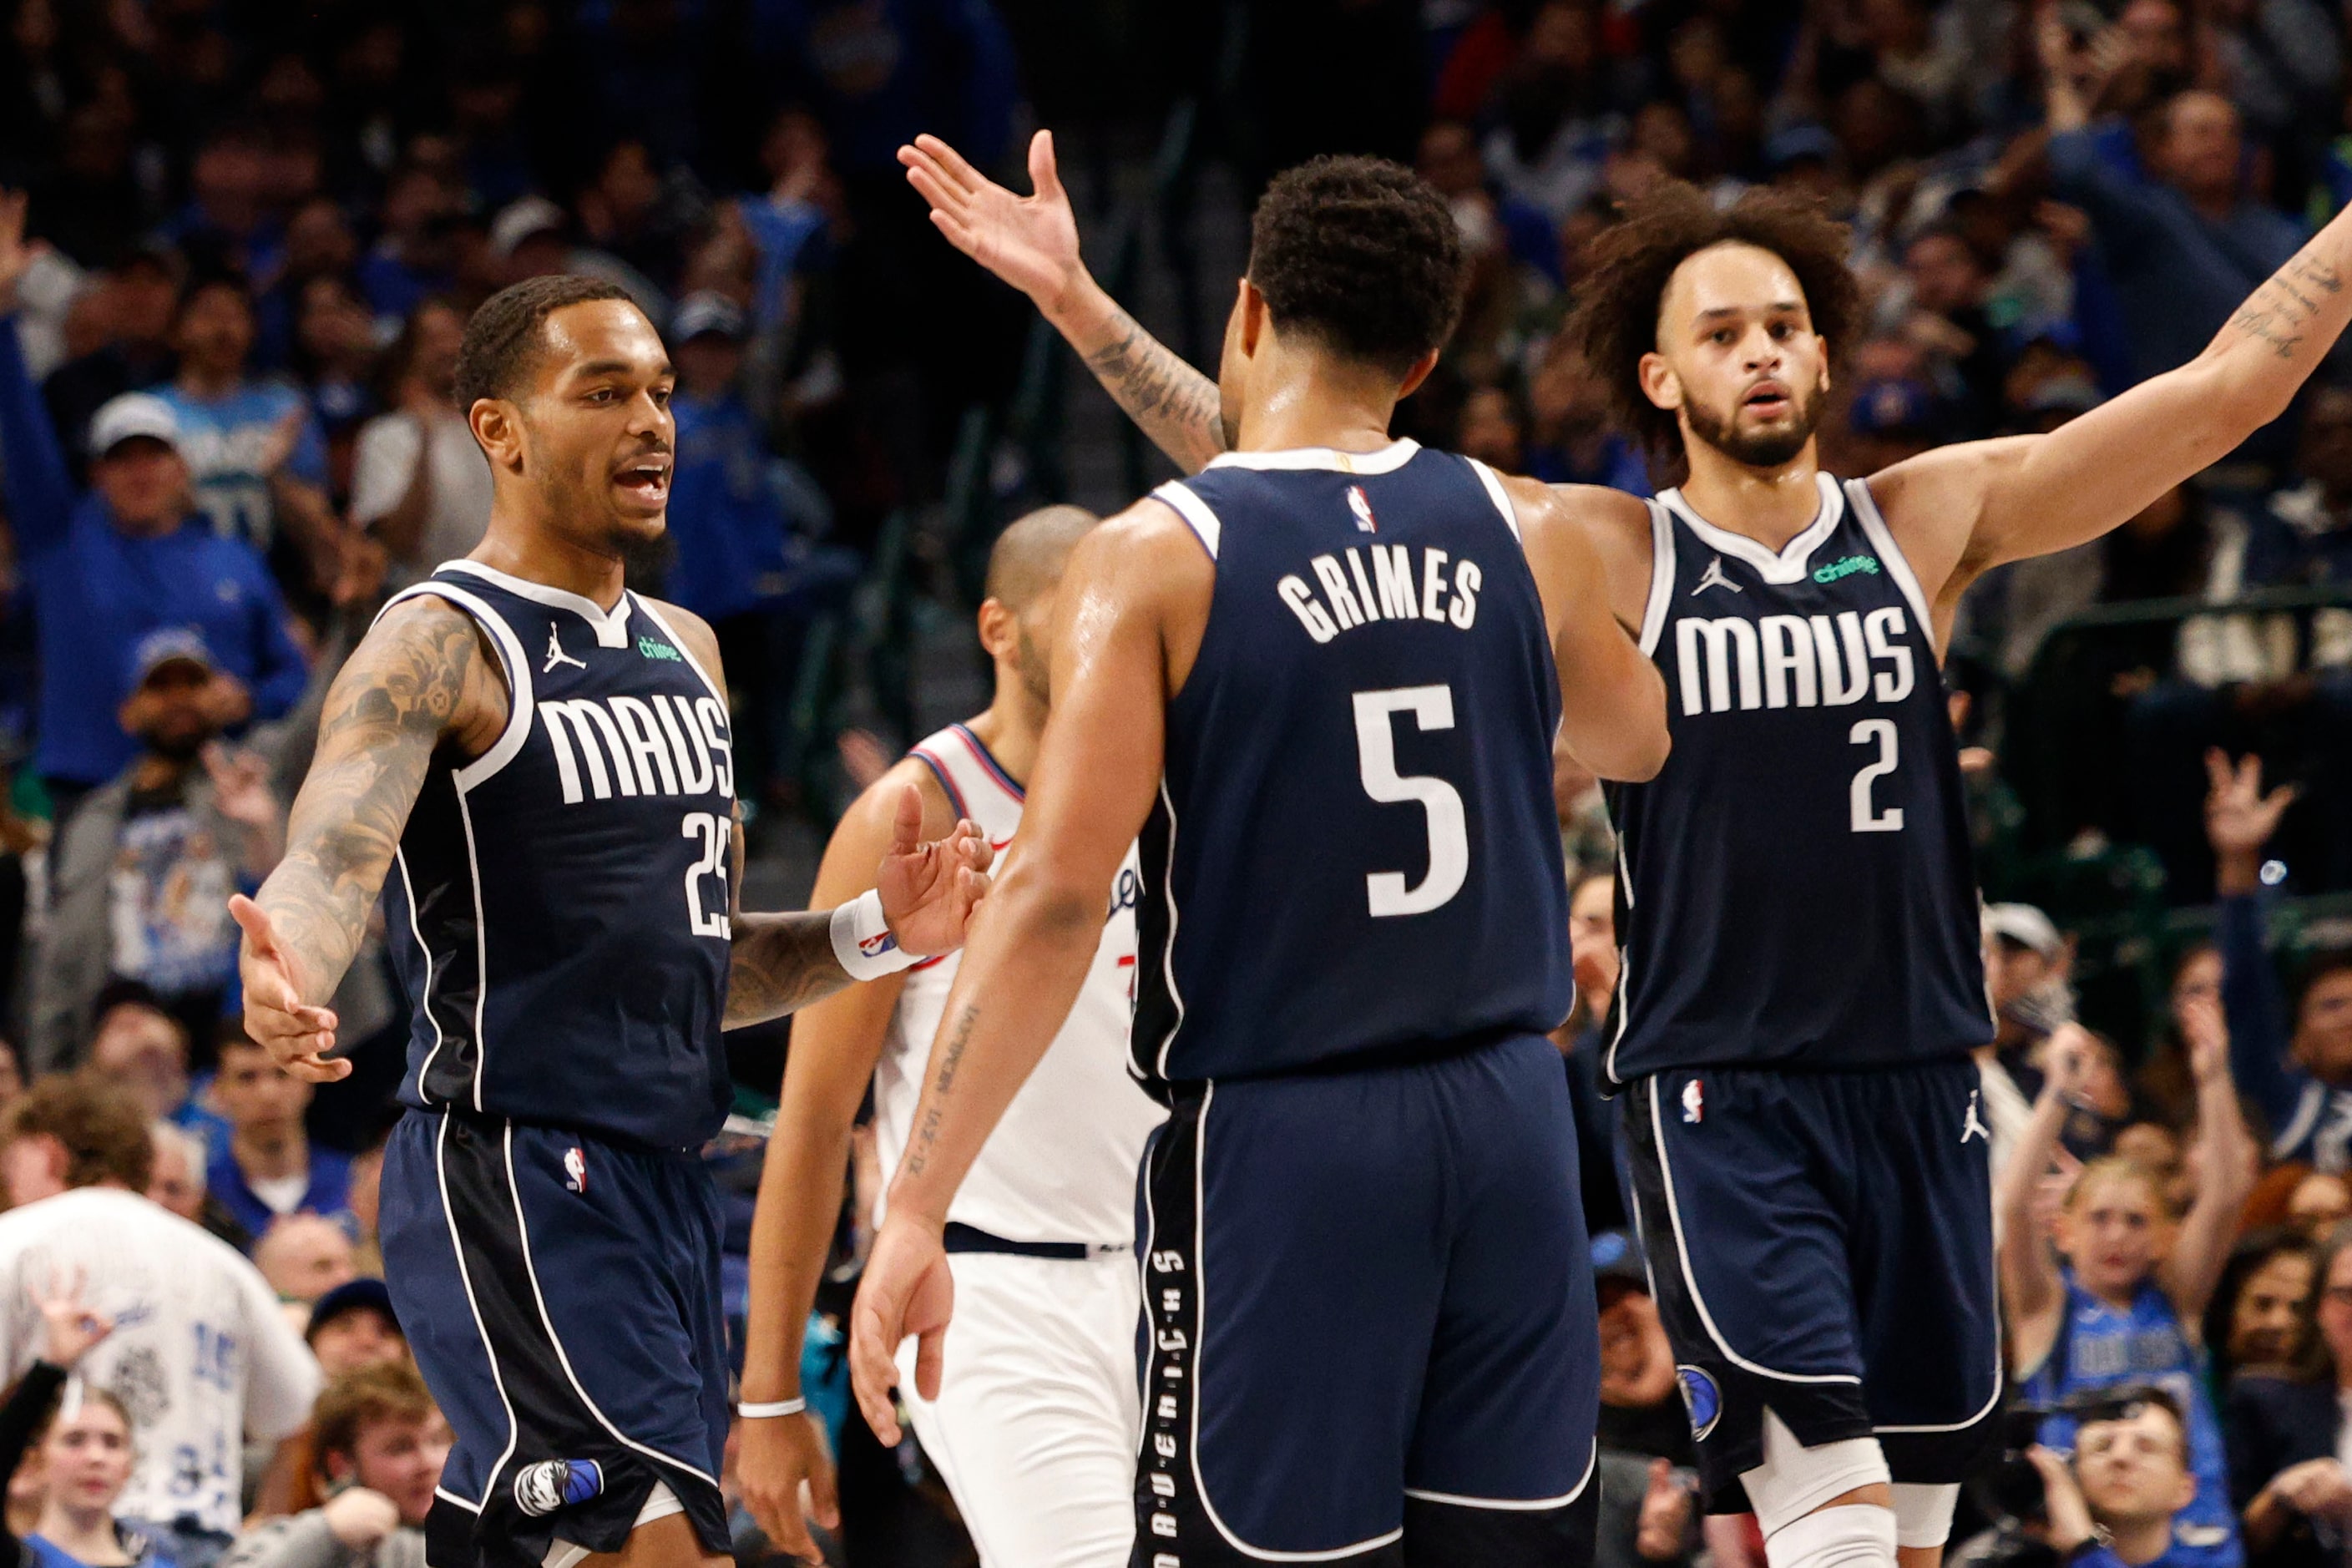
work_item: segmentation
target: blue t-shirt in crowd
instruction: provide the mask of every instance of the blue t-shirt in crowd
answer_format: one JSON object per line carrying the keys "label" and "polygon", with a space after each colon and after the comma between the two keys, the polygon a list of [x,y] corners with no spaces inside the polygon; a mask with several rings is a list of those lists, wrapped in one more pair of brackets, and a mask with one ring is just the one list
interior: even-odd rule
{"label": "blue t-shirt in crowd", "polygon": [[666,580],[667,597],[706,619],[717,621],[775,601],[789,586],[786,538],[790,523],[768,479],[772,463],[757,420],[744,403],[731,393],[710,400],[691,397],[681,391],[673,398],[677,458],[667,510],[667,528],[675,545],[675,559]]}
{"label": "blue t-shirt in crowd", "polygon": [[207,1188],[231,1215],[257,1243],[282,1214],[311,1214],[335,1217],[349,1209],[350,1161],[344,1154],[314,1145],[310,1149],[308,1187],[292,1207],[282,1211],[272,1206],[256,1192],[235,1160],[230,1140],[225,1137],[213,1143],[208,1152]]}
{"label": "blue t-shirt in crowd", "polygon": [[181,449],[194,479],[197,504],[222,537],[241,540],[267,551],[275,532],[266,466],[278,424],[298,409],[301,416],[299,435],[285,468],[293,477],[321,487],[328,481],[325,444],[303,394],[291,384],[250,380],[220,397],[196,397],[171,384],[154,389],[173,407],[179,424]]}
{"label": "blue t-shirt in crowd", "polygon": [[[26,1568],[89,1568],[90,1566],[43,1535],[34,1533],[23,1539]],[[175,1568],[174,1560],[159,1552],[144,1535],[118,1524],[116,1528],[120,1542],[133,1568]]]}
{"label": "blue t-shirt in crowd", "polygon": [[77,496],[42,401],[26,369],[14,322],[0,319],[0,462],[22,580],[37,624],[39,685],[36,770],[45,775],[93,785],[113,779],[134,759],[137,744],[121,728],[117,712],[128,689],[130,654],[141,638],[160,628],[180,626],[195,630],[220,668],[249,688],[256,720],[279,718],[299,700],[308,679],[308,668],[289,633],[283,599],[259,552],[247,542],[220,535],[197,513],[160,537],[138,537],[117,529],[102,495]]}

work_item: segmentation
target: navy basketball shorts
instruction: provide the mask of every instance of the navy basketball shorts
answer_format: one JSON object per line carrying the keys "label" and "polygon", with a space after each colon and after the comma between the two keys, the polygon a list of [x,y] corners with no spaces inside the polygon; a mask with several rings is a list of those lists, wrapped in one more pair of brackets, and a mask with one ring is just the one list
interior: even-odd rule
{"label": "navy basketball shorts", "polygon": [[1598,1368],[1595,1303],[1578,1184],[1573,1123],[1560,1058],[1544,1038],[1521,1037],[1440,1059],[1300,1076],[1178,1086],[1171,1120],[1153,1136],[1141,1173],[1143,1430],[1133,1568],[1210,1568],[1299,1557],[1398,1568],[1579,1568],[1591,1560]]}
{"label": "navy basketball shorts", "polygon": [[1994,1436],[2000,1384],[1987,1130],[1977,1067],[1966,1058],[1916,1066],[1817,1074],[1725,1068],[1667,1071],[1634,1082],[1621,1098],[1636,1217],[1656,1299],[1692,1420],[1707,1508],[1718,1513],[1748,1510],[1740,1475],[1763,1462],[1762,1417],[1768,1405],[1803,1447],[1874,1436],[1896,1483],[1951,1484],[1967,1479]]}
{"label": "navy basketball shorts", "polygon": [[673,1495],[709,1552],[730,1550],[719,1479],[729,1416],[727,1356],[719,1281],[721,1220],[717,1193],[698,1159],[617,1147],[573,1131],[470,1116],[408,1111],[395,1128],[384,1155],[380,1225],[387,1282],[415,1360],[456,1437],[425,1530],[431,1568],[538,1568],[558,1541],[595,1552],[618,1551],[661,1484]]}

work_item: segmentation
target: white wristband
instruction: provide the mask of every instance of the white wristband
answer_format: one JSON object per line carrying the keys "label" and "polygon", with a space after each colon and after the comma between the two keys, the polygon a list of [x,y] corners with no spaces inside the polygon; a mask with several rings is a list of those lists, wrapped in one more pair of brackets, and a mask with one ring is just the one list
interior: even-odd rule
{"label": "white wristband", "polygon": [[833,950],[843,970],[855,981],[864,982],[902,971],[921,961],[902,950],[888,927],[877,890],[870,890],[833,910],[829,930]]}
{"label": "white wristband", "polygon": [[806,1409],[804,1398],[795,1397],[782,1400],[761,1403],[739,1403],[736,1415],[744,1419],[765,1419],[784,1417],[801,1414]]}

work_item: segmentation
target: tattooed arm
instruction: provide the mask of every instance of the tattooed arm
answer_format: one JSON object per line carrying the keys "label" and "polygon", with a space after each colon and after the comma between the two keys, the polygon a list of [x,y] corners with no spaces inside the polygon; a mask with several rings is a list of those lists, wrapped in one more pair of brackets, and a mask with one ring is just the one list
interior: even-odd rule
{"label": "tattooed arm", "polygon": [[287,851],[255,899],[233,898],[230,908],[243,929],[240,960],[247,1031],[295,1076],[326,1082],[349,1075],[351,1062],[324,1055],[335,1045],[336,1019],[321,1004],[334,992],[355,952],[434,754],[446,742],[469,757],[487,751],[508,722],[509,697],[496,658],[484,647],[473,618],[438,596],[425,595],[394,607],[369,632],[336,678],[324,701],[314,762],[290,812]]}
{"label": "tattooed arm", "polygon": [[1186,473],[1196,472],[1227,447],[1217,384],[1153,338],[1096,283],[1081,261],[1075,216],[1057,174],[1050,132],[1040,131],[1032,141],[1028,164],[1035,195],[1023,199],[981,174],[942,141],[926,134],[898,152],[910,183],[930,205],[933,223],[952,244],[1000,278],[1029,296],[1051,325],[1076,350],[1106,390],[1154,443]]}
{"label": "tattooed arm", "polygon": [[2249,298],[2195,359],[2131,389],[2048,435],[1964,444],[1925,454],[1872,478],[1871,488],[1936,610],[1940,633],[1961,590],[1982,570],[2003,562],[2062,550],[2102,536],[2282,416],[2352,318],[2352,211],[2336,217]]}

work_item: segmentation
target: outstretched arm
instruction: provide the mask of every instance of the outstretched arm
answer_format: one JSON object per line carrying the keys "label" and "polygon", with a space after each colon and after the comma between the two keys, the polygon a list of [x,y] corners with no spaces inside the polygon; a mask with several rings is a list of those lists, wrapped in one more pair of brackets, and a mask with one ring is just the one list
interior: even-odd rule
{"label": "outstretched arm", "polygon": [[1150,807],[1161,770],[1170,670],[1165,648],[1177,605],[1204,617],[1213,570],[1187,529],[1163,504],[1147,501],[1095,529],[1076,546],[1062,578],[1052,670],[1053,710],[1044,733],[1018,843],[966,951],[930,1056],[930,1073],[852,1313],[851,1373],[857,1399],[869,1423],[887,1444],[898,1438],[890,1389],[898,1383],[895,1352],[907,1333],[919,1335],[916,1385],[936,1398],[952,1289],[940,1238],[950,1200],[987,1137],[1062,1024],[1081,987],[1098,941],[1107,895]]}
{"label": "outstretched arm", "polygon": [[1058,178],[1050,132],[1039,131],[1032,140],[1027,160],[1034,194],[1024,199],[983,176],[941,139],[925,134],[898,152],[910,184],[930,204],[932,222],[955,247],[1027,297],[1083,359],[1111,397],[1184,473],[1194,473],[1228,447],[1216,383],[1152,337],[1096,283],[1081,261],[1074,212]]}
{"label": "outstretched arm", "polygon": [[1996,1176],[1995,1197],[2000,1290],[2010,1319],[2013,1364],[2021,1371],[2032,1368],[2046,1354],[2063,1307],[2063,1291],[2052,1239],[2035,1207],[2036,1194],[2059,1149],[2061,1133],[2086,1070],[2090,1043],[2077,1026],[2067,1025],[2053,1037],[2048,1061],[2050,1069],[2030,1121]]}
{"label": "outstretched arm", "polygon": [[321,713],[316,754],[291,811],[287,851],[255,899],[233,898],[230,908],[244,931],[240,956],[247,1031],[290,1072],[316,1082],[347,1077],[352,1064],[324,1056],[334,1046],[335,1017],[321,1003],[334,992],[356,951],[436,750],[448,738],[478,756],[506,725],[509,700],[497,660],[484,649],[472,617],[436,596],[425,595],[394,607],[363,638],[331,687]]}
{"label": "outstretched arm", "polygon": [[2197,359],[2141,384],[2048,435],[2004,438],[1941,448],[1897,465],[1872,479],[1872,489],[1942,621],[1973,576],[2000,563],[2058,551],[2103,535],[2230,451],[2284,412],[2352,318],[2352,209],[2333,221],[2248,298]]}
{"label": "outstretched arm", "polygon": [[2200,995],[2183,1005],[2182,1023],[2197,1091],[2198,1190],[2175,1244],[2159,1268],[2158,1281],[2185,1323],[2195,1324],[2201,1317],[2234,1244],[2242,1210],[2257,1177],[2259,1153],[2246,1128],[2230,1070],[2230,1041],[2219,1001]]}

